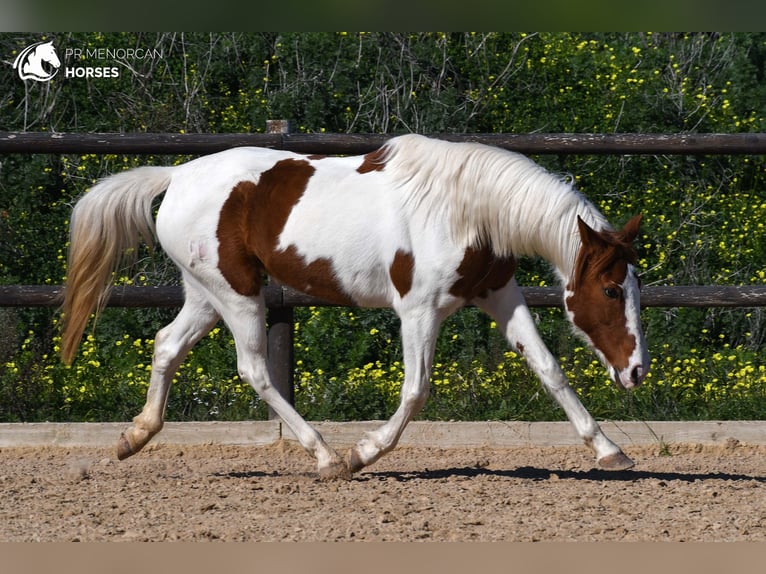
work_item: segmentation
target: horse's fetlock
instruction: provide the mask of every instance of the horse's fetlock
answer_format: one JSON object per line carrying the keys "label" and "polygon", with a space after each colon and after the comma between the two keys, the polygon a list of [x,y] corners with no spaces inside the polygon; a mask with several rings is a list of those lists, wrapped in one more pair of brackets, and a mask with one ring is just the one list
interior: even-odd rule
{"label": "horse's fetlock", "polygon": [[122,460],[140,451],[151,439],[155,435],[164,427],[164,420],[145,422],[140,416],[134,417],[134,424],[130,427],[121,433],[120,437],[117,444],[117,454],[119,459]]}
{"label": "horse's fetlock", "polygon": [[136,432],[147,435],[150,437],[161,431],[164,425],[164,419],[149,418],[145,418],[139,415],[133,419],[133,428],[129,429],[135,434]]}

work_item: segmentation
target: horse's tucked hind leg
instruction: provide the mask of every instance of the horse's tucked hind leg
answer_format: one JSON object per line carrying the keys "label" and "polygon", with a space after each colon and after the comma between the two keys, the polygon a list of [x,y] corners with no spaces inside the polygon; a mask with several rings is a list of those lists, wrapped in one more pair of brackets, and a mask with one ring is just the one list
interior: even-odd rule
{"label": "horse's tucked hind leg", "polygon": [[242,379],[250,384],[257,393],[275,412],[294,434],[301,446],[316,458],[319,475],[322,479],[339,478],[351,478],[344,460],[325,442],[320,433],[310,426],[272,384],[267,362],[267,349],[265,319],[265,304],[262,297],[246,297],[231,293],[225,301],[221,300],[219,308],[225,322],[233,334],[237,351],[237,363],[239,375]]}
{"label": "horse's tucked hind leg", "polygon": [[434,310],[429,318],[428,313],[409,314],[400,312],[405,378],[402,388],[399,407],[388,421],[376,430],[368,432],[364,438],[348,452],[348,464],[350,472],[355,472],[377,460],[395,447],[406,426],[422,408],[428,398],[429,382],[437,333],[442,320],[448,313],[441,314],[438,310]]}
{"label": "horse's tucked hind leg", "polygon": [[163,427],[165,410],[169,391],[173,377],[187,353],[218,321],[219,316],[198,290],[187,281],[185,303],[175,320],[158,332],[155,338],[151,376],[146,402],[141,413],[133,419],[133,424],[121,434],[117,447],[117,455],[120,461],[138,452]]}
{"label": "horse's tucked hind leg", "polygon": [[487,297],[474,300],[477,305],[494,318],[499,328],[504,329],[508,341],[518,349],[554,400],[561,406],[580,437],[595,453],[600,467],[610,470],[623,470],[633,466],[633,461],[624,454],[619,447],[606,437],[597,423],[587,411],[569,384],[560,366],[540,337],[520,289],[514,280],[501,290],[490,293]]}

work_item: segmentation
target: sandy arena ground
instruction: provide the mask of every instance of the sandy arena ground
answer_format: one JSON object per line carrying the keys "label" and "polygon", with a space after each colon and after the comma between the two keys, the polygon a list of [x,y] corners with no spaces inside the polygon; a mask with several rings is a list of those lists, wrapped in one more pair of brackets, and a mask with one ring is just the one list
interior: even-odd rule
{"label": "sandy arena ground", "polygon": [[0,541],[163,541],[167,540],[278,541],[766,541],[766,446],[745,446],[732,440],[722,446],[674,445],[664,454],[656,447],[637,447],[625,450],[638,464],[630,471],[612,473],[596,470],[590,452],[584,447],[507,448],[436,448],[400,447],[349,481],[319,482],[312,459],[293,442],[282,440],[272,445],[252,447],[150,445],[130,459],[119,462],[110,448],[0,448]]}

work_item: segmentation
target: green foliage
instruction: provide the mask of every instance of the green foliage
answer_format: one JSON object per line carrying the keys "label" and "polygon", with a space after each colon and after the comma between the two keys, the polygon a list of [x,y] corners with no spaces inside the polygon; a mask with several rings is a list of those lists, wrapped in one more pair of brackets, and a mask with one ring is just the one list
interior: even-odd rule
{"label": "green foliage", "polygon": [[[51,36],[58,48],[150,48],[162,51],[162,58],[118,61],[119,78],[66,79],[60,74],[49,83],[21,82],[9,64],[0,67],[0,124],[5,130],[64,132],[262,132],[268,118],[290,118],[301,132],[403,133],[656,132],[766,132],[766,33],[428,33],[74,33]],[[553,171],[572,174],[577,185],[618,226],[639,210],[645,214],[639,245],[639,265],[645,285],[766,284],[766,159],[762,156],[559,156],[534,158]],[[647,384],[631,394],[620,393],[606,382],[604,370],[570,333],[559,309],[535,310],[542,337],[559,358],[586,405],[597,417],[653,419],[766,418],[766,377],[763,360],[766,320],[763,309],[681,309],[648,309],[643,314],[654,367]],[[169,310],[109,310],[84,344],[75,365],[67,369],[56,360],[56,314],[48,309],[0,310],[0,420],[126,420],[139,411],[145,396],[153,334],[173,316]],[[389,311],[313,308],[296,310],[296,404],[308,418],[356,419],[387,418],[396,406],[403,377],[397,320]],[[181,162],[188,158],[83,154],[54,156],[9,154],[0,162],[0,284],[60,284],[64,277],[70,205],[99,177],[137,165]],[[510,352],[494,325],[477,311],[469,308],[449,319],[438,341],[431,399],[421,416],[439,419],[508,419],[549,420],[563,417],[519,358]],[[233,346],[225,331],[217,331],[197,346],[179,371],[167,411],[170,419],[264,418],[266,407],[235,377]],[[161,254],[145,251],[136,269],[126,270],[116,279],[123,284],[177,284],[178,275]],[[546,264],[526,259],[520,264],[519,283],[544,286],[554,281]],[[41,35],[0,34],[0,48],[7,62]]]}

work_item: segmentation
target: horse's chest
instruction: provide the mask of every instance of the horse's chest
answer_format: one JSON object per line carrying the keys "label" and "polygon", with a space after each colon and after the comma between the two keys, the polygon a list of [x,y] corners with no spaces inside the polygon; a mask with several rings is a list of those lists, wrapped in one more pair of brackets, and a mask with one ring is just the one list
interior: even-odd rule
{"label": "horse's chest", "polygon": [[477,297],[484,297],[491,291],[498,290],[505,286],[512,278],[517,268],[517,262],[513,256],[503,257],[496,256],[487,246],[483,248],[467,248],[464,252],[463,258],[456,270],[456,278],[449,291],[452,295],[470,301]]}

